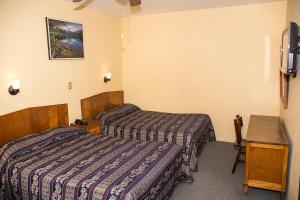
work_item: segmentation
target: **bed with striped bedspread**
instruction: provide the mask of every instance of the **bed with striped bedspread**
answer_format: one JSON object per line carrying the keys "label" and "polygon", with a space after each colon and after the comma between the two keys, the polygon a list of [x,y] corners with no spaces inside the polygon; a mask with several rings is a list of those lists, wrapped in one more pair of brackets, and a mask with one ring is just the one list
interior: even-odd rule
{"label": "bed with striped bedspread", "polygon": [[64,128],[50,129],[39,134],[31,135],[7,144],[0,149],[0,190],[0,199],[58,199],[92,200],[105,199],[126,199],[130,200],[141,199],[167,199],[171,193],[173,188],[182,175],[181,166],[181,154],[182,150],[180,146],[168,143],[158,142],[151,142],[128,140],[107,136],[105,137],[92,134],[88,134],[83,130],[77,128],[65,127]]}
{"label": "bed with striped bedspread", "polygon": [[100,113],[94,118],[100,121],[104,134],[116,137],[135,140],[168,142],[181,145],[183,147],[182,164],[182,170],[187,181],[191,182],[193,181],[192,172],[197,170],[197,159],[204,145],[208,141],[215,141],[215,135],[211,119],[207,114],[180,114],[159,112],[147,111],[142,110],[138,107],[132,104],[124,104],[105,112]]}

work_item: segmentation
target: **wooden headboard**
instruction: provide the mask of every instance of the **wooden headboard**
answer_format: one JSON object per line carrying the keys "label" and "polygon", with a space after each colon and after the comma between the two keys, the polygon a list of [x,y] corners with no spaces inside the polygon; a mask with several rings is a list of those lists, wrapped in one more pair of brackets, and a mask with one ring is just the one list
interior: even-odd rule
{"label": "wooden headboard", "polygon": [[8,114],[0,116],[0,147],[9,142],[26,135],[40,132],[49,128],[54,128],[63,125],[69,125],[68,112],[68,108],[67,104],[61,104],[57,105],[54,105],[38,107],[34,107],[25,109]]}
{"label": "wooden headboard", "polygon": [[115,107],[119,105],[124,103],[124,92],[122,91],[114,91],[110,92],[106,92],[95,95],[81,100],[81,105],[82,119],[87,120],[91,119],[96,115],[101,112],[103,112]]}

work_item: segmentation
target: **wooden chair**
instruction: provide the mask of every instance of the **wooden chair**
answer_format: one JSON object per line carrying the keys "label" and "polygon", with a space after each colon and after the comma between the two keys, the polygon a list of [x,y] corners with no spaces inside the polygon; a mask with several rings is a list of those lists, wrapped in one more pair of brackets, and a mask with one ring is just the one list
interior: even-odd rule
{"label": "wooden chair", "polygon": [[236,137],[236,144],[234,145],[237,149],[238,147],[238,152],[236,158],[232,171],[232,173],[234,173],[237,165],[239,163],[245,163],[245,160],[240,159],[241,154],[245,154],[245,148],[246,150],[245,142],[242,138],[241,128],[243,127],[243,121],[241,116],[240,115],[236,115],[236,119],[235,117],[234,122]]}

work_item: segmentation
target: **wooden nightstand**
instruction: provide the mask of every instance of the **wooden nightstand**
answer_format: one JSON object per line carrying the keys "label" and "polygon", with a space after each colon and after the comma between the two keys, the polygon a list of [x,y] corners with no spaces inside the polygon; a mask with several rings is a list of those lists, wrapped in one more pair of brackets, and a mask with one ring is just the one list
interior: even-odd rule
{"label": "wooden nightstand", "polygon": [[90,132],[91,133],[96,134],[100,134],[102,133],[100,125],[100,121],[94,120],[86,120],[88,121],[88,125],[84,126],[85,125],[78,125],[74,123],[71,123],[70,126],[81,128],[82,128]]}

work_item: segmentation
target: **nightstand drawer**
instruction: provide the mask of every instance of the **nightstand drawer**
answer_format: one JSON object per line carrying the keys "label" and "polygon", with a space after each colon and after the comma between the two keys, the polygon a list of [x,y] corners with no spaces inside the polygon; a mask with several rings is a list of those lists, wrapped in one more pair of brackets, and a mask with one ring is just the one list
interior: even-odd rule
{"label": "nightstand drawer", "polygon": [[100,127],[94,127],[93,128],[89,128],[86,130],[94,134],[100,134]]}

